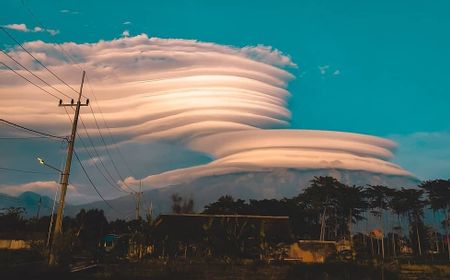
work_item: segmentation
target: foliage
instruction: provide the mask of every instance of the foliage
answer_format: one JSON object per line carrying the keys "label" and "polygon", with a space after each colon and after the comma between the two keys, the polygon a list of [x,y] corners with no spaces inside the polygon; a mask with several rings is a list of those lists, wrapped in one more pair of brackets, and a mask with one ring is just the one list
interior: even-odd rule
{"label": "foliage", "polygon": [[178,214],[193,213],[194,203],[193,199],[183,199],[180,195],[175,193],[174,195],[173,193],[171,197],[172,201],[172,212]]}

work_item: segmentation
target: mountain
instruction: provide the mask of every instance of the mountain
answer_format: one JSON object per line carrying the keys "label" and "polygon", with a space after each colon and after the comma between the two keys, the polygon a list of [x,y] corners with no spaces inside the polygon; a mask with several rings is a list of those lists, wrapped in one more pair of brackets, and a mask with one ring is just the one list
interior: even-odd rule
{"label": "mountain", "polygon": [[23,193],[18,196],[13,196],[5,194],[0,194],[0,209],[12,207],[21,207],[25,208],[26,214],[25,212],[25,217],[35,217],[37,213],[39,205],[39,201],[41,198],[40,207],[40,216],[49,215],[51,211],[53,204],[53,200],[47,196],[43,196],[33,192],[28,191]]}
{"label": "mountain", "polygon": [[[142,198],[143,202],[141,216],[145,213],[145,209],[152,206],[153,214],[166,213],[171,212],[171,195],[177,193],[183,197],[194,199],[195,211],[201,211],[205,205],[217,200],[221,195],[231,195],[235,198],[250,199],[264,199],[292,197],[300,193],[305,187],[309,186],[310,180],[315,176],[332,176],[346,184],[353,185],[381,184],[393,187],[407,187],[416,186],[420,181],[410,177],[375,174],[364,171],[332,170],[305,170],[277,168],[266,172],[247,172],[204,177],[180,184],[152,190],[145,191]],[[98,208],[104,210],[106,215],[109,219],[122,218],[134,218],[136,202],[132,195],[122,197],[108,201],[116,211],[112,209],[102,201],[72,207],[67,213],[73,215],[81,209]]]}

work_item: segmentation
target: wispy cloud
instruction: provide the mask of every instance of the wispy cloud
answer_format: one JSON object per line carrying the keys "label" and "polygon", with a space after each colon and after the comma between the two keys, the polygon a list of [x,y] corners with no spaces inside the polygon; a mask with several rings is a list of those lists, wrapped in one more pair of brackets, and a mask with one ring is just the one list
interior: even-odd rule
{"label": "wispy cloud", "polygon": [[66,9],[60,10],[61,13],[66,14],[71,14],[75,15],[80,13],[78,11],[74,11]]}
{"label": "wispy cloud", "polygon": [[123,25],[128,25],[133,24],[129,21],[125,21],[124,23],[123,21]]}
{"label": "wispy cloud", "polygon": [[54,36],[60,33],[59,30],[51,29],[45,29],[41,27],[37,26],[31,29],[26,26],[26,24],[22,23],[20,24],[13,24],[3,25],[3,27],[9,29],[18,31],[23,32],[44,32],[48,33],[53,36]]}
{"label": "wispy cloud", "polygon": [[320,66],[319,64],[318,68],[320,72],[320,74],[324,75],[324,73],[325,75],[330,67],[330,65],[326,65]]}
{"label": "wispy cloud", "polygon": [[20,31],[24,32],[28,32],[31,31],[27,28],[26,24],[22,24],[24,23],[20,24],[13,24],[3,25],[3,27],[8,29]]}
{"label": "wispy cloud", "polygon": [[341,73],[340,69],[336,69],[335,67],[331,67],[330,65],[321,65],[317,66],[318,69],[320,74],[323,76],[331,75],[333,76],[337,76],[341,74]]}

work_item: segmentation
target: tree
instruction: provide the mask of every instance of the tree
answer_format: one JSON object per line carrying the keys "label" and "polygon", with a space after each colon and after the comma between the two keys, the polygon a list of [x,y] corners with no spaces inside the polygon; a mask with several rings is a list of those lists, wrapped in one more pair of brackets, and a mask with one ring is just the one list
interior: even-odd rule
{"label": "tree", "polygon": [[172,203],[172,212],[177,214],[192,213],[193,213],[194,203],[193,199],[183,199],[179,194],[175,193],[171,195]]}
{"label": "tree", "polygon": [[103,211],[98,209],[91,209],[87,211],[83,209],[75,216],[75,236],[77,240],[78,247],[83,250],[87,250],[93,252],[97,251],[97,245],[105,233],[108,228],[108,223]]}
{"label": "tree", "polygon": [[407,208],[406,212],[405,212],[408,217],[411,228],[411,232],[410,236],[412,241],[415,239],[417,246],[417,251],[419,256],[422,255],[422,244],[419,232],[420,231],[419,227],[423,226],[423,210],[426,202],[423,198],[424,191],[416,189],[406,189],[402,188],[399,192],[400,199],[404,200],[403,203]]}
{"label": "tree", "polygon": [[343,184],[338,187],[338,192],[337,205],[338,217],[343,221],[340,223],[342,235],[348,232],[350,242],[352,242],[352,224],[364,219],[364,215],[363,217],[362,214],[368,208],[368,204],[362,187],[356,186],[347,186]]}
{"label": "tree", "polygon": [[208,214],[243,214],[247,211],[248,206],[244,200],[240,199],[235,200],[232,196],[226,195],[227,196],[222,196],[215,202],[209,204],[204,207],[205,209],[203,213]]}
{"label": "tree", "polygon": [[298,198],[304,203],[305,209],[309,209],[314,211],[319,218],[320,222],[320,232],[319,239],[323,241],[325,238],[325,233],[327,221],[331,220],[332,217],[336,217],[336,202],[338,195],[338,188],[342,185],[339,181],[332,177],[327,176],[323,177],[322,176],[316,177],[311,181],[311,186],[305,189],[303,193]]}
{"label": "tree", "polygon": [[423,189],[427,194],[430,207],[434,212],[441,211],[444,213],[445,219],[444,223],[447,243],[448,255],[449,260],[450,258],[450,251],[448,231],[448,227],[450,200],[450,180],[435,179],[437,180],[432,180],[426,181],[418,186]]}
{"label": "tree", "polygon": [[[409,208],[408,202],[403,196],[401,191],[393,190],[393,191],[389,193],[390,198],[388,207],[391,211],[391,212],[397,216],[398,224],[396,228],[400,230],[401,233],[401,222],[400,217],[402,216],[406,216],[408,212],[410,207]],[[395,255],[396,254],[395,247],[395,234],[393,234],[394,254]]]}
{"label": "tree", "polygon": [[385,255],[384,246],[384,223],[383,225],[384,217],[384,211],[387,210],[389,203],[389,199],[390,195],[394,190],[386,186],[378,185],[369,185],[365,192],[366,196],[368,200],[368,207],[373,210],[370,212],[375,216],[379,218],[381,230],[383,235],[381,239],[381,244],[382,254],[383,260]]}
{"label": "tree", "polygon": [[5,208],[1,209],[3,213],[0,213],[0,227],[4,230],[6,229],[10,231],[15,231],[24,230],[26,226],[26,221],[24,220],[24,216],[26,212],[24,207],[10,207],[9,208]]}

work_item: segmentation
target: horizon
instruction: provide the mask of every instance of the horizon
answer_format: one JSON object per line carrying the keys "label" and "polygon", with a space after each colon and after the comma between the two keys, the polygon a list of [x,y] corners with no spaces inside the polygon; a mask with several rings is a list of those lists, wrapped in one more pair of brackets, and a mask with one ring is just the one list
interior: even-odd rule
{"label": "horizon", "polygon": [[[235,146],[212,143],[213,137],[191,141],[185,132],[165,132],[155,138],[144,138],[150,128],[139,128],[136,121],[118,116],[103,119],[103,114],[127,104],[127,118],[141,99],[129,100],[134,95],[121,95],[120,89],[143,90],[133,84],[158,75],[176,75],[169,72],[151,72],[153,65],[121,60],[121,56],[133,52],[133,45],[139,48],[156,44],[164,57],[155,64],[159,67],[191,67],[192,71],[204,71],[199,67],[211,67],[221,56],[233,60],[240,69],[229,72],[242,78],[255,77],[276,88],[276,94],[268,93],[258,84],[244,89],[258,91],[263,109],[246,102],[247,114],[257,114],[251,118],[238,110],[221,109],[223,117],[207,129],[218,129],[219,122],[231,120],[241,126],[257,127],[262,138],[267,137],[269,129],[289,134],[288,130],[321,130],[356,133],[384,138],[397,142],[398,146],[379,146],[377,138],[368,138],[365,143],[339,144],[325,149],[339,149],[340,155],[324,152],[324,146],[313,148],[331,162],[329,168],[353,168],[353,163],[345,162],[350,155],[364,156],[377,164],[391,161],[420,180],[450,179],[450,85],[444,81],[448,73],[450,37],[444,35],[450,26],[449,3],[443,1],[424,6],[417,2],[379,3],[375,6],[361,3],[350,5],[304,1],[286,1],[284,6],[264,1],[257,6],[235,1],[219,2],[205,11],[205,1],[179,2],[179,9],[172,9],[172,3],[146,4],[144,9],[136,10],[132,6],[110,5],[108,16],[99,16],[104,8],[101,1],[92,5],[85,3],[54,3],[50,1],[6,1],[0,25],[22,44],[31,50],[74,87],[78,89],[81,76],[79,66],[86,69],[89,78],[85,93],[94,105],[97,99],[103,112],[94,107],[103,136],[98,134],[88,108],[81,111],[98,151],[85,152],[79,141],[80,157],[107,200],[126,195],[111,191],[111,185],[124,189],[143,180],[147,189],[188,180],[183,174],[199,174],[197,178],[241,170],[269,168],[263,161],[255,163],[257,158],[267,158],[283,167],[292,166],[287,157],[305,154],[305,148],[294,147],[281,151],[253,142],[262,152],[250,154],[250,150],[234,154]],[[38,165],[35,158],[42,157],[50,164],[61,168],[66,149],[59,142],[42,139],[6,139],[25,136],[2,124],[0,167],[38,172],[19,175],[13,171],[0,171],[0,192],[16,194],[23,189],[51,195],[58,184],[58,176]],[[32,128],[60,135],[67,135],[70,128],[55,100],[33,90],[19,98],[16,93],[25,83],[12,73],[1,81],[4,106],[0,106],[0,117]],[[69,201],[78,203],[100,199],[90,186],[78,165],[73,163]],[[38,73],[45,73],[22,53],[13,40],[3,33],[1,39],[2,49]],[[135,114],[160,126],[173,127],[181,122],[160,120],[147,116],[136,108]],[[225,150],[240,166],[218,165]],[[175,56],[171,50],[180,51],[184,44],[195,50],[187,58]],[[116,150],[105,124],[112,125],[114,138],[126,160]],[[291,135],[279,138],[277,145],[284,147],[293,141]],[[59,50],[60,45],[78,61],[77,67]],[[120,53],[103,59],[102,52],[108,51],[109,46]],[[185,102],[200,102],[200,93],[193,93]],[[179,106],[171,100],[162,100],[160,106]],[[246,92],[242,91],[233,108],[241,105]],[[18,67],[2,53],[2,62]],[[193,113],[187,113],[193,124],[200,125]],[[111,151],[104,150],[101,137],[111,146]],[[219,129],[221,133],[236,127],[227,125]],[[225,79],[218,79],[215,85],[228,85]],[[233,63],[223,59],[220,63],[228,68]],[[195,56],[206,49],[211,56]],[[195,81],[184,80],[185,85],[196,86]],[[126,125],[135,125],[135,131],[126,131]],[[94,170],[97,164],[105,174],[99,174]],[[358,170],[381,171],[368,166]],[[245,145],[246,136],[235,135]],[[299,170],[313,163],[308,162],[303,165],[297,163]],[[234,14],[232,23],[222,19]],[[89,139],[82,135],[86,145],[91,146]],[[149,85],[148,91],[157,89],[157,85]],[[128,77],[134,70],[136,79]],[[117,90],[107,85],[112,81]],[[103,65],[105,70],[94,65]],[[50,82],[52,77],[44,75]],[[217,72],[203,72],[211,75]]]}

